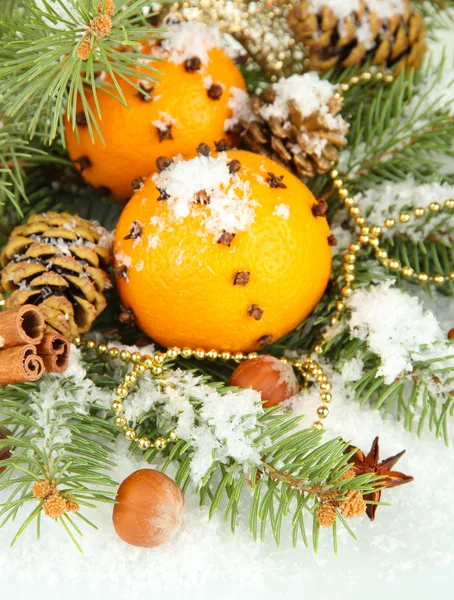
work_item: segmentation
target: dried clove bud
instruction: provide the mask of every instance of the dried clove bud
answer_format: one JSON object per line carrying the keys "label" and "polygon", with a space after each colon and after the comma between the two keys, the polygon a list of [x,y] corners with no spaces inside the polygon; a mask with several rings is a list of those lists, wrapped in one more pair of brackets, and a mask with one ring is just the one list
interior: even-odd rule
{"label": "dried clove bud", "polygon": [[282,181],[284,177],[284,175],[280,176],[275,175],[274,173],[268,172],[267,175],[268,175],[267,182],[271,188],[279,188],[286,189],[287,187]]}
{"label": "dried clove bud", "polygon": [[233,285],[245,285],[249,282],[250,276],[250,272],[246,271],[238,271],[234,276],[233,281]]}
{"label": "dried clove bud", "polygon": [[134,191],[137,191],[143,188],[144,181],[142,177],[138,177],[138,178],[133,179],[131,183],[131,186]]}
{"label": "dried clove bud", "polygon": [[252,317],[256,320],[261,320],[264,310],[256,304],[251,304],[248,309],[247,314]]}
{"label": "dried clove bud", "polygon": [[168,168],[171,164],[172,160],[164,156],[161,156],[156,159],[156,163],[157,169],[161,172]]}
{"label": "dried clove bud", "polygon": [[122,239],[124,239],[124,240],[141,238],[142,232],[142,227],[139,221],[133,221],[133,222],[130,228],[130,233]]}
{"label": "dried clove bud", "polygon": [[218,244],[223,244],[229,246],[230,246],[231,243],[236,234],[234,233],[229,233],[224,230],[220,237],[217,241]]}
{"label": "dried clove bud", "polygon": [[115,278],[118,279],[122,278],[127,279],[128,275],[128,268],[124,265],[118,265],[118,266],[114,268],[113,273]]}
{"label": "dried clove bud", "polygon": [[139,85],[140,91],[137,92],[136,96],[140,98],[142,101],[146,102],[150,102],[152,99],[152,93],[154,90],[154,86],[148,84],[144,82],[140,82]]}
{"label": "dried clove bud", "polygon": [[122,305],[120,307],[120,313],[118,318],[121,324],[131,324],[133,327],[135,324],[135,316],[133,311],[131,308],[127,308]]}
{"label": "dried clove bud", "polygon": [[198,56],[193,56],[185,61],[185,70],[189,73],[195,72],[199,70],[201,66],[201,60]]}
{"label": "dried clove bud", "polygon": [[317,217],[324,216],[327,211],[328,207],[328,206],[327,202],[323,199],[319,199],[317,203],[312,206],[312,212],[315,217]]}
{"label": "dried clove bud", "polygon": [[329,247],[330,246],[337,246],[338,242],[337,243],[337,238],[333,235],[329,235],[327,239]]}
{"label": "dried clove bud", "polygon": [[160,194],[160,196],[156,199],[159,201],[166,200],[171,196],[162,188],[157,188]]}
{"label": "dried clove bud", "polygon": [[206,190],[203,189],[198,191],[194,194],[194,198],[196,202],[200,204],[205,205],[209,204],[211,200],[209,195],[207,194]]}
{"label": "dried clove bud", "polygon": [[202,155],[208,157],[210,154],[210,148],[208,144],[202,142],[196,147],[197,154]]}
{"label": "dried clove bud", "polygon": [[212,84],[208,90],[207,91],[208,97],[214,100],[218,100],[221,98],[223,91],[223,87],[220,85],[216,84]]}
{"label": "dried clove bud", "polygon": [[84,111],[81,111],[76,113],[76,124],[81,127],[83,127],[87,126],[87,119]]}
{"label": "dried clove bud", "polygon": [[274,339],[272,335],[271,334],[267,334],[262,336],[257,340],[260,349],[262,349],[267,346],[273,343]]}
{"label": "dried clove bud", "polygon": [[241,168],[241,164],[239,160],[235,159],[234,159],[227,164],[227,165],[231,174],[234,174],[238,172]]}
{"label": "dried clove bud", "polygon": [[165,140],[168,139],[172,140],[173,138],[171,130],[172,125],[168,125],[164,127],[156,127],[158,135],[159,141],[160,143]]}
{"label": "dried clove bud", "polygon": [[215,143],[215,148],[217,152],[223,152],[228,150],[232,147],[231,146],[224,138]]}
{"label": "dried clove bud", "polygon": [[82,156],[74,160],[75,163],[79,165],[79,172],[81,173],[92,166],[92,163],[90,159],[86,156]]}

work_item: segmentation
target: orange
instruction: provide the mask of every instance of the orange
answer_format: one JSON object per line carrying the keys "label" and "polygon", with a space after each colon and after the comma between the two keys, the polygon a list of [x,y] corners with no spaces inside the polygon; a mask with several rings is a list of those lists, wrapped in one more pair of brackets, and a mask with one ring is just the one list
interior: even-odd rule
{"label": "orange", "polygon": [[[108,188],[112,196],[117,199],[129,198],[133,192],[132,182],[138,178],[148,176],[156,170],[156,159],[161,156],[172,158],[180,153],[186,158],[195,156],[197,144],[206,143],[213,147],[214,142],[224,139],[235,145],[237,138],[224,130],[225,120],[232,118],[232,109],[228,106],[233,88],[245,89],[245,83],[241,73],[232,60],[220,48],[214,47],[208,52],[209,61],[196,70],[188,71],[184,63],[176,64],[170,60],[152,63],[153,67],[161,72],[156,83],[142,83],[143,89],[151,89],[151,100],[147,100],[131,85],[119,79],[120,86],[127,102],[128,108],[106,92],[98,92],[102,119],[100,126],[104,140],[104,145],[96,133],[92,143],[81,101],[78,105],[78,140],[69,120],[65,127],[67,148],[70,156],[86,180],[95,187]],[[209,96],[210,85],[221,86],[222,93],[217,100]],[[96,115],[96,106],[92,93],[86,93],[91,111]],[[143,52],[152,55],[157,48],[150,43],[144,46]],[[139,70],[137,82],[141,82]]]}
{"label": "orange", "polygon": [[[232,150],[214,157],[200,157],[174,164],[167,170],[147,180],[143,188],[135,193],[123,211],[116,230],[114,252],[116,282],[122,303],[133,310],[138,326],[161,345],[230,351],[253,351],[261,348],[289,332],[306,318],[322,296],[328,281],[331,264],[330,231],[325,217],[315,217],[311,209],[316,201],[309,189],[296,177],[272,160],[260,155],[244,151]],[[179,218],[174,215],[182,210],[173,194],[179,188],[184,197],[210,180],[203,168],[214,174],[217,167],[229,164],[233,160],[239,161],[240,169],[223,188],[223,194],[234,192],[231,211],[221,211],[221,221],[235,227],[231,216],[249,214],[248,222],[239,225],[233,238],[229,231],[210,232],[219,224],[216,220],[216,203],[224,202],[222,194],[206,189],[203,197],[211,203],[188,202],[189,215]],[[169,177],[166,183],[152,180],[163,176]],[[157,199],[170,194],[169,200]]]}

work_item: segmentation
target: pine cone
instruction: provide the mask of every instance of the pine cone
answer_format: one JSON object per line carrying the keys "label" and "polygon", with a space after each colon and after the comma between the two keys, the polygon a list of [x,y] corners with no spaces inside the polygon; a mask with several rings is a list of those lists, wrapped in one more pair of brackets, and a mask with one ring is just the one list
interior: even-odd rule
{"label": "pine cone", "polygon": [[316,517],[321,527],[327,528],[332,527],[336,519],[336,510],[335,505],[331,502],[326,502],[321,504],[318,508],[316,512]]}
{"label": "pine cone", "polygon": [[359,8],[346,16],[338,16],[332,8],[330,0],[326,0],[326,5],[317,10],[312,7],[310,0],[303,0],[292,9],[289,18],[289,24],[293,31],[297,40],[304,42],[308,50],[308,61],[310,70],[325,72],[334,67],[356,67],[370,60],[372,65],[384,65],[395,68],[397,73],[404,69],[417,68],[421,66],[426,49],[426,31],[422,16],[415,8],[410,0],[403,0],[403,12],[384,16],[369,8],[367,0],[359,0]]}
{"label": "pine cone", "polygon": [[47,330],[53,332],[57,331],[69,339],[88,331],[96,317],[105,309],[106,302],[103,292],[110,280],[106,272],[100,268],[109,264],[111,256],[111,243],[107,232],[97,224],[66,213],[49,213],[31,216],[26,223],[15,228],[1,254],[2,274],[2,285],[10,295],[6,301],[6,308],[13,308],[26,304],[38,305],[47,323]]}
{"label": "pine cone", "polygon": [[[308,73],[304,75],[294,75],[287,80],[282,79],[276,84],[272,84],[265,89],[260,96],[252,96],[250,106],[254,117],[241,123],[245,131],[244,136],[247,143],[253,151],[268,156],[293,171],[297,176],[309,178],[328,171],[339,159],[338,147],[346,145],[347,141],[345,135],[348,130],[348,125],[339,114],[342,106],[342,98],[328,82],[320,80],[316,74]],[[288,83],[296,90],[294,98],[289,94]],[[309,90],[310,98],[309,103],[304,93],[305,89]],[[318,107],[310,112],[305,109],[309,106]],[[332,87],[332,92],[326,93]],[[329,98],[324,101],[319,98]]]}
{"label": "pine cone", "polygon": [[366,511],[366,504],[364,500],[360,491],[357,490],[353,491],[349,491],[345,500],[341,503],[339,507],[343,516],[350,518],[363,515]]}

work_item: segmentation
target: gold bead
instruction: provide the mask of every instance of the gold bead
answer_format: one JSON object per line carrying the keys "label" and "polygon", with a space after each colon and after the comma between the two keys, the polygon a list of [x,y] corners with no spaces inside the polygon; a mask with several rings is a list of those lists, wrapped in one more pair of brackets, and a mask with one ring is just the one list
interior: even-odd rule
{"label": "gold bead", "polygon": [[353,253],[355,253],[359,251],[360,249],[360,245],[356,243],[351,243],[348,248],[349,251]]}
{"label": "gold bead", "polygon": [[390,259],[388,263],[389,270],[390,269],[394,271],[399,271],[401,267],[401,264],[399,260],[397,259]]}
{"label": "gold bead", "polygon": [[346,253],[345,252],[344,257],[345,262],[350,263],[355,263],[356,261],[356,257],[354,254],[350,253]]}
{"label": "gold bead", "polygon": [[412,278],[414,274],[414,269],[408,266],[404,266],[402,269],[402,275],[407,278]]}
{"label": "gold bead", "polygon": [[320,385],[320,389],[324,392],[327,392],[331,391],[332,386],[331,385],[329,382],[325,382],[327,383],[323,383]]}
{"label": "gold bead", "polygon": [[166,351],[166,355],[168,359],[173,360],[177,358],[180,353],[180,349],[176,347],[172,347],[174,348],[171,348]]}
{"label": "gold bead", "polygon": [[371,77],[372,79],[372,74],[369,72],[365,72],[361,74],[361,79],[365,81],[370,81]]}
{"label": "gold bead", "polygon": [[369,245],[370,245],[375,248],[377,248],[379,245],[379,239],[375,237],[370,237],[369,240]]}
{"label": "gold bead", "polygon": [[342,180],[338,178],[339,179],[335,179],[333,183],[334,187],[338,189],[342,188],[343,184],[343,182]]}
{"label": "gold bead", "polygon": [[427,274],[425,273],[419,273],[417,276],[418,280],[422,283],[426,283],[427,282],[429,278]]}
{"label": "gold bead", "polygon": [[359,83],[360,79],[358,76],[352,76],[349,81],[350,85],[355,85]]}
{"label": "gold bead", "polygon": [[354,273],[356,269],[355,264],[349,263],[344,263],[344,270],[349,273]]}
{"label": "gold bead", "polygon": [[198,348],[199,349],[194,350],[193,354],[196,359],[201,360],[205,359],[206,352],[202,349]]}
{"label": "gold bead", "polygon": [[381,72],[377,72],[375,75],[375,79],[378,81],[382,80],[384,76],[385,75]]}
{"label": "gold bead", "polygon": [[387,218],[384,223],[387,228],[391,228],[395,226],[396,223],[395,219],[391,218]]}
{"label": "gold bead", "polygon": [[179,439],[175,431],[171,431],[169,434],[168,441],[174,443],[178,441]]}
{"label": "gold bead", "polygon": [[344,206],[349,207],[353,206],[355,203],[354,199],[352,197],[348,196],[349,197],[344,198]]}
{"label": "gold bead", "polygon": [[433,278],[433,280],[436,285],[440,285],[444,283],[445,281],[445,277],[442,275],[435,275]]}
{"label": "gold bead", "polygon": [[453,271],[449,273],[449,279],[452,281],[454,281],[454,271]]}
{"label": "gold bead", "polygon": [[333,179],[337,179],[339,174],[338,171],[339,170],[333,169],[330,172],[330,177]]}
{"label": "gold bead", "polygon": [[140,353],[138,352],[134,352],[131,356],[130,360],[135,364],[141,362],[142,357]]}
{"label": "gold bead", "polygon": [[135,440],[137,436],[136,432],[134,428],[126,428],[124,432],[124,437],[129,441],[133,441]]}
{"label": "gold bead", "polygon": [[389,74],[388,74],[384,76],[384,81],[387,83],[391,83],[395,80],[394,79],[393,75]]}
{"label": "gold bead", "polygon": [[138,375],[141,375],[145,373],[146,369],[145,365],[141,363],[134,365],[134,369],[133,367],[134,372]]}
{"label": "gold bead", "polygon": [[313,428],[318,431],[322,430],[323,428],[323,423],[320,421],[315,421],[313,424]]}
{"label": "gold bead", "polygon": [[121,429],[122,428],[126,425],[126,417],[123,415],[118,415],[114,418],[114,422],[115,426]]}
{"label": "gold bead", "polygon": [[311,369],[311,373],[313,377],[317,378],[319,376],[323,375],[323,370],[317,365],[315,365],[314,368]]}
{"label": "gold bead", "polygon": [[413,212],[414,212],[415,217],[423,217],[425,214],[425,209],[421,207],[417,207],[419,208],[415,208]]}
{"label": "gold bead", "polygon": [[338,191],[338,193],[339,197],[343,199],[348,197],[349,193],[347,189],[343,188],[340,188]]}
{"label": "gold bead", "polygon": [[322,370],[316,377],[316,381],[320,384],[320,383],[324,383],[328,381],[328,379],[326,375]]}
{"label": "gold bead", "polygon": [[193,353],[191,349],[187,348],[183,348],[181,351],[181,354],[182,358],[187,359],[191,358]]}
{"label": "gold bead", "polygon": [[330,319],[330,325],[332,326],[336,326],[339,322],[339,318],[336,316],[332,316]]}
{"label": "gold bead", "polygon": [[123,402],[120,400],[114,400],[111,404],[111,408],[114,413],[118,413],[123,411],[124,407]]}
{"label": "gold bead", "polygon": [[96,346],[96,342],[92,339],[90,339],[85,342],[85,344],[86,348],[91,350],[95,348]]}
{"label": "gold bead", "polygon": [[345,272],[343,276],[344,281],[348,284],[353,282],[355,279],[355,275],[352,273]]}
{"label": "gold bead", "polygon": [[163,369],[161,366],[155,365],[151,367],[151,372],[154,376],[158,377],[163,374]]}
{"label": "gold bead", "polygon": [[339,301],[336,303],[336,307],[337,311],[341,313],[345,311],[346,307],[344,302],[343,301]]}
{"label": "gold bead", "polygon": [[158,450],[164,450],[166,447],[167,446],[167,442],[166,438],[162,437],[158,437],[153,443],[154,447]]}
{"label": "gold bead", "polygon": [[226,352],[222,352],[220,355],[220,359],[223,361],[229,361],[231,358],[231,353],[227,351]]}
{"label": "gold bead", "polygon": [[323,403],[324,402],[329,403],[332,401],[332,397],[331,393],[327,392],[325,392],[320,395],[320,398]]}
{"label": "gold bead", "polygon": [[128,388],[124,385],[118,385],[114,392],[116,396],[117,396],[120,398],[126,398],[126,397],[128,394]]}
{"label": "gold bead", "polygon": [[242,362],[245,360],[246,356],[241,352],[237,352],[233,355],[233,359],[238,363]]}
{"label": "gold bead", "polygon": [[[370,232],[370,228],[366,226],[362,226],[360,229],[360,233],[363,235],[368,235]],[[363,219],[362,216],[361,219]]]}
{"label": "gold bead", "polygon": [[250,353],[249,353],[247,357],[248,359],[249,360],[254,359],[258,357],[258,353],[256,352],[252,352]]}
{"label": "gold bead", "polygon": [[106,353],[108,349],[106,344],[100,344],[97,349],[97,352],[102,355]]}
{"label": "gold bead", "polygon": [[[364,217],[363,216],[359,216],[355,218],[355,224],[359,226],[363,226],[365,222],[366,222]],[[368,231],[367,232],[368,234]]]}
{"label": "gold bead", "polygon": [[387,251],[383,249],[378,249],[376,253],[376,257],[380,260],[383,260],[387,258],[388,256]]}
{"label": "gold bead", "polygon": [[320,405],[317,410],[317,414],[320,419],[324,419],[328,417],[329,413],[329,410],[327,406],[326,406]]}
{"label": "gold bead", "polygon": [[148,438],[144,437],[142,437],[137,440],[139,448],[144,451],[148,450],[151,446],[151,442]]}
{"label": "gold bead", "polygon": [[351,296],[352,292],[351,288],[347,286],[344,286],[341,290],[341,295],[348,298],[349,297]]}
{"label": "gold bead", "polygon": [[114,347],[108,350],[109,357],[113,359],[114,359],[118,358],[119,354],[120,353],[118,348]]}
{"label": "gold bead", "polygon": [[[73,343],[76,345],[74,346],[79,346],[82,344],[82,340],[81,337],[77,336],[78,337],[74,338]],[[3,301],[4,303],[4,300]]]}
{"label": "gold bead", "polygon": [[351,216],[355,216],[355,217],[359,215],[360,214],[360,210],[359,207],[355,206],[353,206],[349,208],[349,213]]}
{"label": "gold bead", "polygon": [[142,364],[145,368],[146,370],[151,369],[155,363],[154,359],[150,356],[146,355],[147,356],[142,357],[142,361],[139,363]]}
{"label": "gold bead", "polygon": [[131,354],[129,351],[123,350],[120,353],[120,360],[122,360],[124,362],[129,362],[131,359]]}
{"label": "gold bead", "polygon": [[316,343],[313,347],[313,351],[318,355],[322,355],[324,352],[324,348],[322,344],[318,343]]}
{"label": "gold bead", "polygon": [[[153,355],[152,359],[155,363],[159,364],[163,364],[164,363],[166,359],[166,355],[164,353],[160,352],[157,352]],[[152,357],[144,357],[144,359],[146,358],[150,358]]]}
{"label": "gold bead", "polygon": [[360,235],[359,237],[358,235],[358,240],[361,244],[365,244],[369,243],[369,236],[365,235]]}
{"label": "gold bead", "polygon": [[303,362],[301,360],[297,359],[298,360],[294,360],[292,364],[295,369],[300,370],[303,366]]}
{"label": "gold bead", "polygon": [[409,213],[403,212],[399,215],[399,221],[402,223],[406,223],[410,220],[411,216]]}
{"label": "gold bead", "polygon": [[429,206],[429,210],[432,212],[438,212],[440,209],[441,208],[439,203],[437,202],[431,202]]}
{"label": "gold bead", "polygon": [[346,83],[342,83],[341,85],[340,83],[340,88],[342,92],[346,92],[348,91],[350,86]]}
{"label": "gold bead", "polygon": [[129,385],[132,385],[136,383],[137,379],[137,374],[133,371],[129,372],[125,375],[125,383]]}
{"label": "gold bead", "polygon": [[218,357],[218,353],[216,350],[212,349],[206,353],[206,358],[213,361],[217,359]]}
{"label": "gold bead", "polygon": [[382,228],[378,226],[372,226],[370,231],[373,236],[378,236],[381,234],[382,230]]}
{"label": "gold bead", "polygon": [[454,201],[453,199],[449,199],[445,201],[444,206],[445,209],[450,210],[454,209]]}

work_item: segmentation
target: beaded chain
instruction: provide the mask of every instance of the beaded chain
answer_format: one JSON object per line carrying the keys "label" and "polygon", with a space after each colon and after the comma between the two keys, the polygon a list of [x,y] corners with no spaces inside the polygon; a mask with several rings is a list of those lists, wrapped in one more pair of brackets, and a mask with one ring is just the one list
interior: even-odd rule
{"label": "beaded chain", "polygon": [[[83,340],[78,336],[74,341],[76,346],[95,351],[112,359],[118,359],[126,363],[131,363],[133,367],[114,390],[115,399],[112,401],[111,408],[115,415],[114,420],[116,427],[123,431],[124,437],[131,442],[135,442],[142,451],[146,451],[152,447],[158,450],[164,450],[169,443],[176,443],[179,439],[174,430],[165,437],[160,435],[154,441],[145,436],[139,437],[135,428],[129,424],[124,413],[125,409],[124,401],[137,381],[147,370],[163,384],[164,389],[175,386],[168,383],[163,366],[166,361],[174,360],[178,357],[185,359],[195,358],[199,360],[207,359],[212,360],[232,361],[236,363],[240,363],[259,356],[256,352],[246,354],[241,352],[219,352],[215,350],[205,351],[201,349],[192,350],[188,348],[171,348],[164,352],[157,351],[151,355],[144,355],[139,352],[131,352],[114,347],[108,347],[105,343],[97,344],[93,339]],[[303,378],[306,385],[311,379],[319,386],[321,404],[317,409],[318,418],[312,425],[317,430],[323,429],[323,421],[329,414],[328,405],[332,399],[330,383],[322,368],[314,361],[309,359],[305,361],[299,359],[291,360],[281,356],[280,361],[291,365]]]}

